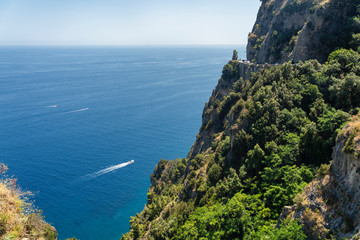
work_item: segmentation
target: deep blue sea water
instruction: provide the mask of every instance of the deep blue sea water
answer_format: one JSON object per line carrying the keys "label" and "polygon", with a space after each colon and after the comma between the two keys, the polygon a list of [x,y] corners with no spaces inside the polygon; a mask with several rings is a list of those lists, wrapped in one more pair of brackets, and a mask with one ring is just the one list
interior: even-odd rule
{"label": "deep blue sea water", "polygon": [[[0,162],[4,162],[10,169],[7,175],[13,175],[23,189],[34,192],[35,206],[43,211],[47,221],[55,226],[61,239],[75,236],[83,240],[115,240],[128,230],[130,217],[141,211],[146,203],[146,193],[150,184],[149,177],[160,158],[171,159],[186,157],[201,124],[201,116],[202,110],[218,80],[223,66],[231,58],[233,49],[237,48],[242,59],[245,54],[245,46],[208,46],[204,47],[0,47]],[[129,161],[135,159],[133,164],[112,171],[96,172]]]}

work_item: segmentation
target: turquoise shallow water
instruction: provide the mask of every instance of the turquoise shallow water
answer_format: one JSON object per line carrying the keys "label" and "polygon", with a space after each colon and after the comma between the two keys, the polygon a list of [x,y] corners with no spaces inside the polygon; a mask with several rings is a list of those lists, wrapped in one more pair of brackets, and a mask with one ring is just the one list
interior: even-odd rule
{"label": "turquoise shallow water", "polygon": [[[233,48],[238,49],[240,58],[244,58],[245,46],[208,46],[204,47],[0,47],[0,160],[10,167],[8,174],[16,177],[22,188],[33,192],[35,205],[43,211],[47,221],[53,224],[57,229],[61,239],[74,236],[83,240],[108,240],[119,239],[129,228],[128,222],[131,216],[142,210],[146,201],[146,193],[150,183],[149,178],[158,160],[185,157],[194,141],[201,123],[202,110],[218,80],[223,66],[231,57]],[[119,164],[125,163],[133,159],[135,163],[124,166]]]}

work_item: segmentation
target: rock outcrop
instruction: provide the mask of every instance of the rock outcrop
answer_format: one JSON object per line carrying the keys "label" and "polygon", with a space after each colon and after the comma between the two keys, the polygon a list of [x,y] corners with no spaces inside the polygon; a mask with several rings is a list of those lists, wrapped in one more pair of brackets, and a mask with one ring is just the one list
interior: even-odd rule
{"label": "rock outcrop", "polygon": [[306,234],[311,239],[321,239],[333,237],[337,239],[359,239],[360,235],[360,160],[359,156],[360,150],[360,118],[356,115],[350,123],[345,126],[343,130],[339,134],[336,145],[333,152],[333,160],[330,166],[328,175],[326,172],[326,166],[324,165],[320,168],[317,179],[311,182],[305,189],[303,193],[298,195],[293,201],[297,203],[290,207],[285,207],[279,221],[290,218],[293,219],[298,219],[303,226]]}
{"label": "rock outcrop", "polygon": [[320,62],[326,61],[328,54],[334,50],[341,47],[348,48],[352,33],[357,31],[359,28],[353,18],[356,14],[356,6],[359,1],[348,0],[263,0],[255,23],[252,32],[248,35],[247,56],[247,60],[258,63],[283,63],[292,60],[296,62],[312,59],[316,59]]}

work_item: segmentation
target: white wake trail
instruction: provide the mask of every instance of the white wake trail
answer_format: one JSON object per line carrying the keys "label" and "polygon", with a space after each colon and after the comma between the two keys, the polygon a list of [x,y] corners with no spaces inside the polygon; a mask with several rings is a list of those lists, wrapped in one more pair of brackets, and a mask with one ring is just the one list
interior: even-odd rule
{"label": "white wake trail", "polygon": [[80,109],[66,112],[64,113],[72,113],[84,111],[89,110],[89,108],[82,108],[84,109]]}
{"label": "white wake trail", "polygon": [[130,161],[116,165],[114,165],[105,169],[98,171],[94,173],[88,174],[80,178],[80,179],[85,180],[92,179],[97,177],[111,172],[124,167],[133,163],[135,161],[133,160]]}

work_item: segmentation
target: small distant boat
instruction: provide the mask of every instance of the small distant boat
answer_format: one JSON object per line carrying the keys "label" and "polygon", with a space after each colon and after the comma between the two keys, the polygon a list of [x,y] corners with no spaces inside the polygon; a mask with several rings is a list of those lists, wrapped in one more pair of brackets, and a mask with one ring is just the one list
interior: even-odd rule
{"label": "small distant boat", "polygon": [[134,163],[135,161],[134,160],[130,160],[129,163],[130,164]]}
{"label": "small distant boat", "polygon": [[51,105],[49,106],[46,107],[55,108],[60,107],[60,105]]}

